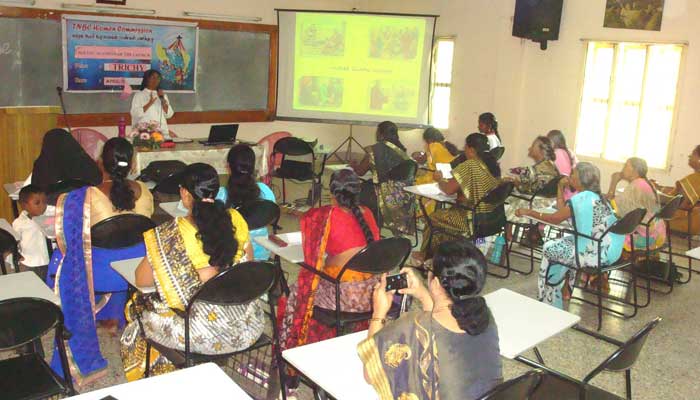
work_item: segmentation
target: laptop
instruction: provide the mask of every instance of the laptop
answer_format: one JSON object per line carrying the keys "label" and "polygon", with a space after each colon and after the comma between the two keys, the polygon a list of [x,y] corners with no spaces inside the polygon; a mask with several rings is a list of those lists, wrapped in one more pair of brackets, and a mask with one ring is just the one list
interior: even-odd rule
{"label": "laptop", "polygon": [[204,145],[233,144],[236,138],[237,133],[239,126],[238,124],[228,124],[226,125],[212,125],[210,129],[209,136],[207,140],[200,140],[199,142]]}

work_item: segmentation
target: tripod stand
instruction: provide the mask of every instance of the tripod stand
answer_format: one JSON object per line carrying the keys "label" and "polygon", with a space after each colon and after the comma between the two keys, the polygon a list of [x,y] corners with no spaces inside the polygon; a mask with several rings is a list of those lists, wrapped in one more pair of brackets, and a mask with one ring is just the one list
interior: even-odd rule
{"label": "tripod stand", "polygon": [[[353,142],[358,145],[359,148],[366,152],[364,148],[353,136],[353,124],[350,124],[349,136],[329,154],[328,153],[327,159],[330,160],[334,156],[341,160],[344,164],[349,164],[351,159],[352,147]],[[347,145],[346,153],[343,159],[339,154],[339,150]]]}

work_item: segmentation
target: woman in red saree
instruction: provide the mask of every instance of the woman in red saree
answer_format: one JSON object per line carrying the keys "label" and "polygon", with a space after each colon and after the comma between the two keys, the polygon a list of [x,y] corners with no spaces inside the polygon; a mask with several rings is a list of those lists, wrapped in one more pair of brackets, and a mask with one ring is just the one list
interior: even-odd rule
{"label": "woman in red saree", "polygon": [[[371,211],[367,208],[359,205],[359,195],[361,187],[361,180],[351,169],[344,169],[335,172],[331,177],[330,189],[332,196],[332,205],[312,209],[303,215],[300,222],[305,263],[332,276],[337,276],[345,263],[370,242],[379,239],[378,227]],[[323,325],[312,318],[314,306],[335,310],[335,289],[333,285],[306,269],[300,269],[297,282],[290,286],[290,297],[282,297],[278,305],[278,324],[280,328],[280,344],[283,350],[330,338],[336,335],[335,328]],[[374,285],[378,279],[369,274],[347,271],[342,275],[341,292],[341,310],[348,312],[365,312],[371,310],[371,295]],[[366,324],[355,328],[366,328]]]}

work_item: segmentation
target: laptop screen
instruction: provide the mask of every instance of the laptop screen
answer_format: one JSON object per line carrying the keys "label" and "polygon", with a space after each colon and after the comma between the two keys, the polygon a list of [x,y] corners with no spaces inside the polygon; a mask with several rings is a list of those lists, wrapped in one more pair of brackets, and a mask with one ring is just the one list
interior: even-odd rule
{"label": "laptop screen", "polygon": [[235,140],[239,126],[238,124],[229,124],[225,125],[211,125],[208,142],[231,142]]}

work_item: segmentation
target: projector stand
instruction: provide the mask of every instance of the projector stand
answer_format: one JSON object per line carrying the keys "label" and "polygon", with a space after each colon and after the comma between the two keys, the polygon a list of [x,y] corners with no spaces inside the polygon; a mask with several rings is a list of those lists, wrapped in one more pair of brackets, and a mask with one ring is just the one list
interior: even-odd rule
{"label": "projector stand", "polygon": [[[327,156],[327,160],[330,160],[331,157],[335,155],[339,159],[346,164],[350,164],[352,150],[352,146],[353,142],[357,144],[365,153],[366,151],[364,148],[353,136],[353,124],[350,124],[350,129],[349,136],[332,152]],[[338,154],[339,150],[347,145],[346,154],[344,159]]]}

